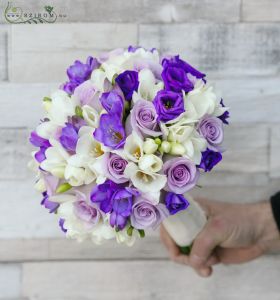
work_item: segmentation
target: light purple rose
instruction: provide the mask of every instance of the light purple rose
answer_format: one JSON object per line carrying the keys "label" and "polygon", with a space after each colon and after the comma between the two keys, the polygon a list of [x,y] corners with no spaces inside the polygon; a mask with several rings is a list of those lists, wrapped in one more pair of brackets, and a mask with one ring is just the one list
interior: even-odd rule
{"label": "light purple rose", "polygon": [[146,137],[150,136],[155,137],[162,135],[159,126],[157,119],[158,119],[158,115],[154,106],[152,103],[146,100],[138,100],[133,107],[129,116],[126,123],[126,127],[127,135],[134,131],[140,136]]}
{"label": "light purple rose", "polygon": [[223,139],[223,124],[222,120],[216,117],[210,116],[204,116],[200,121],[198,125],[198,130],[201,135],[207,140],[208,144],[208,148],[211,150],[219,150],[218,146],[222,143]]}
{"label": "light purple rose", "polygon": [[81,200],[74,203],[74,213],[78,219],[80,219],[86,226],[90,228],[98,223],[101,217],[101,213],[97,206],[95,204],[89,203],[83,200]]}
{"label": "light purple rose", "polygon": [[145,229],[149,228],[156,229],[160,224],[163,220],[165,218],[169,215],[168,211],[164,205],[160,203],[157,205],[152,204],[150,201],[142,197],[136,197],[135,202],[132,207],[131,222],[132,226],[137,229]]}
{"label": "light purple rose", "polygon": [[164,190],[170,191],[176,194],[182,194],[188,191],[193,188],[196,184],[198,180],[199,176],[199,172],[196,167],[194,163],[188,159],[183,157],[177,157],[166,161],[163,166],[163,171],[167,178],[167,183]]}
{"label": "light purple rose", "polygon": [[116,183],[123,183],[128,181],[129,179],[124,177],[124,171],[128,162],[117,154],[111,154],[109,158],[107,163],[108,173],[108,177]]}

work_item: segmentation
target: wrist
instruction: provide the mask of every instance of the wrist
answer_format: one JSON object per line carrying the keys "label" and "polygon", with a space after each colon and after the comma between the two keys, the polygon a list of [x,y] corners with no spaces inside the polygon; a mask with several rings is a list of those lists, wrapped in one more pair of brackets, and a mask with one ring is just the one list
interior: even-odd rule
{"label": "wrist", "polygon": [[280,247],[280,235],[272,210],[271,205],[269,201],[264,201],[266,202],[262,202],[254,204],[255,208],[255,219],[257,223],[258,231],[257,229],[258,235],[258,243],[265,247],[266,250],[269,251],[276,247]]}

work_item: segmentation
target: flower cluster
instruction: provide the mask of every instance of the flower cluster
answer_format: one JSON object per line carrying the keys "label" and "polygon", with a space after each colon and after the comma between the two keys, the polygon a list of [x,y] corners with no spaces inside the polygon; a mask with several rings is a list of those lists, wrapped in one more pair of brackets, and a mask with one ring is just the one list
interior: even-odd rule
{"label": "flower cluster", "polygon": [[147,229],[156,229],[163,219],[187,208],[189,204],[185,194],[196,186],[201,173],[210,171],[222,158],[223,127],[229,116],[228,109],[206,81],[205,75],[192,67],[178,56],[168,56],[160,57],[156,49],[149,50],[139,47],[130,47],[126,49],[119,49],[103,54],[97,58],[89,57],[85,63],[77,61],[66,70],[69,80],[49,96],[44,98],[43,103],[46,114],[36,129],[31,133],[30,142],[39,149],[33,153],[33,165],[38,173],[36,188],[42,192],[43,196],[42,204],[51,212],[55,212],[59,218],[59,225],[68,237],[80,240],[90,239],[97,243],[114,238],[119,242],[133,243],[138,236],[143,237]]}

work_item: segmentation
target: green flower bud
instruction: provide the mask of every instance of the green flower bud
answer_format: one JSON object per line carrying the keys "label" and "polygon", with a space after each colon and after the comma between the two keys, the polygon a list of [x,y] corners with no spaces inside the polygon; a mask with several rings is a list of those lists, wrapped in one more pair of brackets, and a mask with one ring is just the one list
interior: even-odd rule
{"label": "green flower bud", "polygon": [[155,138],[154,140],[157,145],[161,145],[162,142],[160,138]]}
{"label": "green flower bud", "polygon": [[144,238],[145,236],[145,231],[141,229],[138,230],[138,231],[141,238]]}
{"label": "green flower bud", "polygon": [[167,153],[169,153],[171,149],[171,145],[168,141],[164,141],[162,142],[160,147],[162,152]]}
{"label": "green flower bud", "polygon": [[79,118],[83,118],[83,112],[81,107],[80,106],[76,106],[75,108],[75,112],[76,116],[81,117]]}
{"label": "green flower bud", "polygon": [[186,151],[183,145],[180,144],[175,142],[173,142],[171,143],[171,147],[170,154],[173,155],[183,155],[185,152]]}
{"label": "green flower bud", "polygon": [[127,230],[127,234],[128,236],[132,236],[134,227],[133,226],[129,226]]}
{"label": "green flower bud", "polygon": [[57,187],[56,192],[57,193],[63,193],[71,189],[72,187],[69,183],[65,182],[67,183],[64,183]]}

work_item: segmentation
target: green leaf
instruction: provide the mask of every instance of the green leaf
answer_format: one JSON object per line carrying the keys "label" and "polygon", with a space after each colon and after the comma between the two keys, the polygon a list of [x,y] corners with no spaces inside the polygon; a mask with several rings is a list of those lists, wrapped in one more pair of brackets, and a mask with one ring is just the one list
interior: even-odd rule
{"label": "green leaf", "polygon": [[65,182],[67,183],[64,183],[57,187],[59,188],[56,189],[56,193],[63,193],[71,189],[72,187],[69,183]]}
{"label": "green leaf", "polygon": [[129,226],[127,230],[127,234],[128,236],[132,236],[134,228],[133,226]]}

